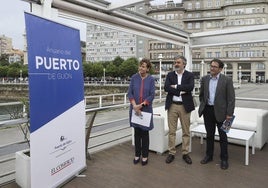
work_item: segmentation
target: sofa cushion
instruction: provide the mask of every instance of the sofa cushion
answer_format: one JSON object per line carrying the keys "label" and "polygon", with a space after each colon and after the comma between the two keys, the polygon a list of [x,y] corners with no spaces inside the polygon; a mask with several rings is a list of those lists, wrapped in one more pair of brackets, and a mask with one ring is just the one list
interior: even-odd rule
{"label": "sofa cushion", "polygon": [[232,128],[246,130],[255,131],[257,130],[257,126],[256,122],[248,121],[238,120],[234,120],[232,127]]}

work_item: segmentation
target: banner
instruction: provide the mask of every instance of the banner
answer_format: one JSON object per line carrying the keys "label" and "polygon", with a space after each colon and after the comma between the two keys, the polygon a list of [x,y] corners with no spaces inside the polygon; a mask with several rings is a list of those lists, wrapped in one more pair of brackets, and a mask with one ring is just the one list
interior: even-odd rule
{"label": "banner", "polygon": [[72,177],[86,167],[85,154],[85,117],[84,94],[84,88],[80,41],[80,35],[79,30],[27,13],[25,13],[27,43],[28,51],[29,85],[30,111],[30,143],[31,171],[31,187],[56,187]]}

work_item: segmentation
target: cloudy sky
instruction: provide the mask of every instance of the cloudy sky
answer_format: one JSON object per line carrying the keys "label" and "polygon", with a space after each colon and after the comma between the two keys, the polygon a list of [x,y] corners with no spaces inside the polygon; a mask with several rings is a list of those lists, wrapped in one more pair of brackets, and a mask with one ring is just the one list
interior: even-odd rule
{"label": "cloudy sky", "polygon": [[[13,39],[13,47],[16,49],[23,49],[23,34],[25,29],[24,12],[25,11],[29,12],[30,8],[29,3],[25,2],[21,0],[1,0],[0,7],[0,36],[4,35]],[[80,29],[80,38],[85,41],[86,32],[86,28],[85,24],[72,21],[61,21],[66,24],[76,28]],[[151,2],[153,3],[151,4],[163,4],[167,1],[165,0],[155,0]],[[174,0],[174,2],[181,2],[181,0]]]}

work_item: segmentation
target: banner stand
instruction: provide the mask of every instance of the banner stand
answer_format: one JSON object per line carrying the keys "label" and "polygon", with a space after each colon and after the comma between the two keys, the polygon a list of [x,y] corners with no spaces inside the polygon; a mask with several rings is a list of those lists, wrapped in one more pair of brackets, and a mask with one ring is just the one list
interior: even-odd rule
{"label": "banner stand", "polygon": [[45,188],[48,187],[56,187],[66,183],[86,169],[85,140],[85,118],[86,120],[84,97],[84,87],[83,68],[81,55],[80,38],[79,30],[29,13],[25,13],[26,32],[28,55],[29,92],[30,108],[30,137],[31,143],[30,147],[31,169],[31,187]]}

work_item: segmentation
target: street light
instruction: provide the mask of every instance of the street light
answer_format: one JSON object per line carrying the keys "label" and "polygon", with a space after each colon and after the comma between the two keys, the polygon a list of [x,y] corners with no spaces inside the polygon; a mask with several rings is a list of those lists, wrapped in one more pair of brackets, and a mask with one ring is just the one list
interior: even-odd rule
{"label": "street light", "polygon": [[204,60],[201,61],[201,66],[200,79],[204,76],[204,63],[205,65]]}
{"label": "street light", "polygon": [[20,84],[22,81],[22,70],[20,70]]}
{"label": "street light", "polygon": [[162,54],[160,54],[158,55],[159,63],[159,86],[160,94],[159,95],[160,101],[161,103],[162,95],[162,87],[161,89],[162,83],[162,58],[163,58]]}
{"label": "street light", "polygon": [[242,77],[241,66],[239,66],[239,83],[241,87],[241,79]]}
{"label": "street light", "polygon": [[224,64],[224,74],[227,75],[227,64]]}
{"label": "street light", "polygon": [[105,72],[106,70],[107,69],[103,68],[103,77],[104,85],[106,81],[105,76]]}

